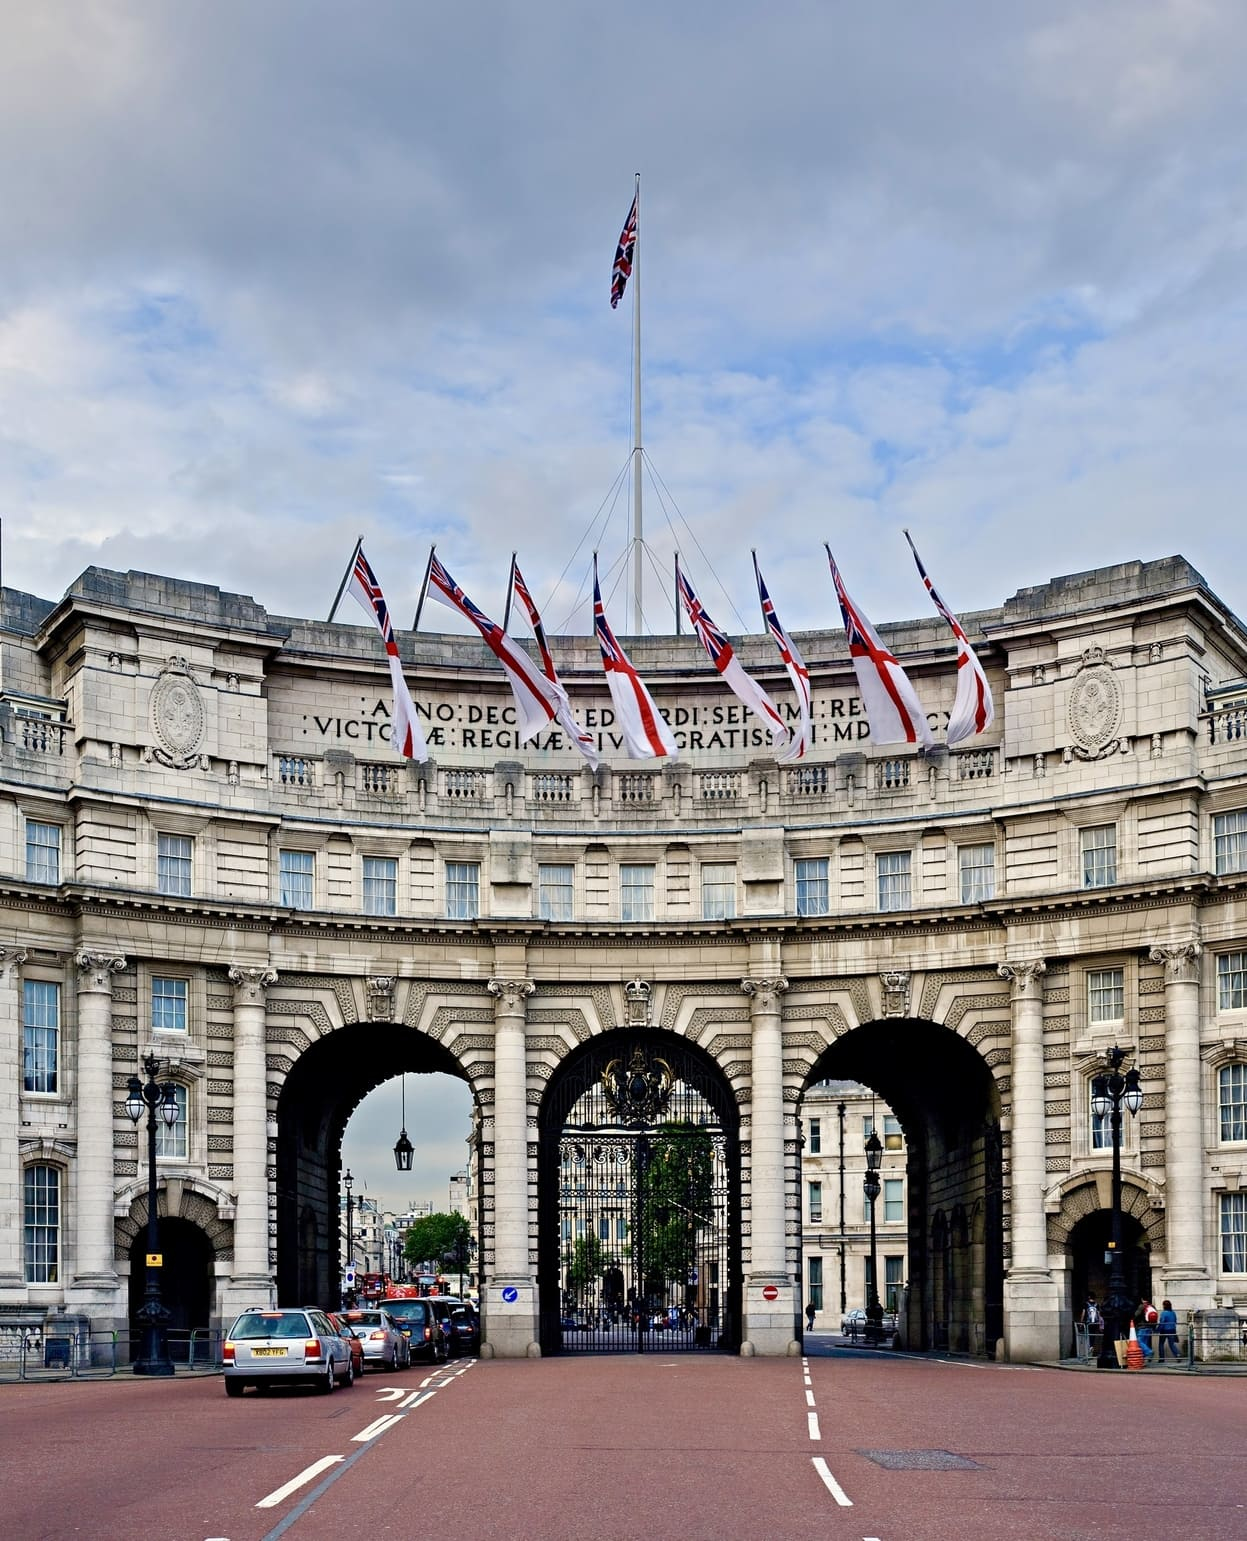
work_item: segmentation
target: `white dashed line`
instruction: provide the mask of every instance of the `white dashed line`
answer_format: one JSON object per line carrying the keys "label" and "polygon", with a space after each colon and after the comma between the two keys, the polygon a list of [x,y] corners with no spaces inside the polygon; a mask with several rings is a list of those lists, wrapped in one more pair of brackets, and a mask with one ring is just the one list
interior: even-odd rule
{"label": "white dashed line", "polygon": [[842,1507],[852,1507],[852,1502],[844,1492],[830,1471],[825,1460],[821,1457],[814,1457],[811,1462],[836,1503]]}
{"label": "white dashed line", "polygon": [[813,1391],[807,1388],[806,1393],[806,1398],[807,1406],[812,1407],[816,1405]]}
{"label": "white dashed line", "polygon": [[342,1461],[345,1458],[337,1454],[321,1458],[295,1477],[259,1501],[254,1507],[261,1508],[270,1508],[278,1505],[294,1492],[312,1480],[326,1469]]}
{"label": "white dashed line", "polygon": [[821,1441],[821,1435],[817,1413],[811,1412],[807,1414],[808,1424],[809,1438],[814,1441]]}

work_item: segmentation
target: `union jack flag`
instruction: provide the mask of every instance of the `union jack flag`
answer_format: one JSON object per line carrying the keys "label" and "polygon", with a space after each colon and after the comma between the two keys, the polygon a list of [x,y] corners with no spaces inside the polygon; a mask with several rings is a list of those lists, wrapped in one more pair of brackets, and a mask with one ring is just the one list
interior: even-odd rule
{"label": "union jack flag", "polygon": [[594,739],[575,718],[567,693],[560,680],[551,654],[538,610],[518,567],[513,560],[512,577],[514,591],[521,601],[527,613],[541,657],[544,674],[551,690],[557,698],[556,718],[571,742],[596,771],[599,761]]}
{"label": "union jack flag", "polygon": [[726,634],[717,627],[699,599],[678,560],[676,570],[678,590],[690,623],[718,672],[739,700],[758,716],[781,747],[788,745],[789,733],[778,711],[767,694],[748,674],[737,658]]}
{"label": "union jack flag", "polygon": [[427,746],[402,669],[396,639],[387,604],[380,585],[363,551],[361,542],[357,547],[347,586],[351,595],[372,618],[383,640],[393,689],[393,714],[390,730],[391,743],[399,754],[421,762],[427,760]]}
{"label": "union jack flag", "polygon": [[779,757],[782,764],[804,757],[812,739],[811,710],[811,686],[809,672],[796,646],[783,628],[760,571],[755,552],[754,557],[755,574],[765,626],[777,647],[797,696],[799,712],[798,728],[792,733],[788,751]]}
{"label": "union jack flag", "polygon": [[923,581],[938,611],[950,626],[958,646],[957,661],[958,673],[956,695],[948,726],[947,741],[950,746],[985,730],[994,721],[994,702],[986,676],[960,623],[935,589],[907,529],[905,535]]}
{"label": "union jack flag", "polygon": [[610,304],[615,309],[624,293],[627,281],[632,274],[637,231],[637,196],[635,195],[618,243],[612,272]]}
{"label": "union jack flag", "polygon": [[841,610],[850,652],[873,738],[879,744],[906,742],[931,746],[933,742],[928,723],[915,691],[896,658],[883,644],[869,621],[848,596],[833,556],[826,546],[829,564]]}
{"label": "union jack flag", "polygon": [[606,617],[601,597],[595,556],[594,565],[594,626],[610,691],[627,750],[631,758],[676,757],[677,749],[674,738],[640,677],[617,640]]}
{"label": "union jack flag", "polygon": [[388,607],[378,581],[364,553],[361,545],[357,550],[352,576],[352,594],[372,612],[384,642],[386,653],[394,657],[398,657],[398,649]]}
{"label": "union jack flag", "polygon": [[543,669],[547,678],[553,683],[558,683],[558,678],[539,613],[517,565],[513,569],[513,578],[514,590],[524,606],[529,618],[542,660]]}

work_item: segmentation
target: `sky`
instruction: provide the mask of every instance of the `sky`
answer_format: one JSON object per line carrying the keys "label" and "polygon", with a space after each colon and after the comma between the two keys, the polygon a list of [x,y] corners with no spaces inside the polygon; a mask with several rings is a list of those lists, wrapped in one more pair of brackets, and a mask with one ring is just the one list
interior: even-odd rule
{"label": "sky", "polygon": [[1247,10],[1236,0],[893,1],[693,0],[605,9],[574,0],[417,7],[404,0],[178,0],[0,0],[0,556],[5,584],[56,599],[88,564],[172,574],[250,595],[278,615],[325,616],[359,534],[398,619],[412,615],[430,544],[479,605],[499,611],[513,547],[551,632],[587,630],[591,550],[599,548],[616,631],[631,632],[626,471],[632,439],[632,291],[609,308],[611,258],[640,172],[646,630],[671,631],[669,563],[676,544],[714,617],[729,630],[756,629],[751,547],[789,630],[832,626],[836,607],[821,544],[830,541],[851,594],[876,624],[930,613],[900,533],[909,527],[945,600],[967,614],[1062,573],[1183,553],[1239,615],[1247,613],[1241,520],[1247,327],[1247,144],[1241,108]]}

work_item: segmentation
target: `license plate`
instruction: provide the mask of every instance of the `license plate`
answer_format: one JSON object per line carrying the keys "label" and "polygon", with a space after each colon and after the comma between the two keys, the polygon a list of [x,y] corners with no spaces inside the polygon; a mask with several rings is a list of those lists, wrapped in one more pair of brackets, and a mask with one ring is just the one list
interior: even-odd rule
{"label": "license plate", "polygon": [[252,1357],[285,1357],[288,1351],[284,1348],[272,1347],[265,1347],[252,1349]]}

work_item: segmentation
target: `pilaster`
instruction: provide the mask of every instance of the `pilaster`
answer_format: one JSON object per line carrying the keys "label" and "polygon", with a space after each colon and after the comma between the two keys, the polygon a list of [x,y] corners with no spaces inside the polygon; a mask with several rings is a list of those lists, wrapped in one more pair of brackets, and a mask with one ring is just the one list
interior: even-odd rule
{"label": "pilaster", "polygon": [[788,987],[788,980],[777,972],[742,978],[741,989],[750,998],[752,1034],[750,1165],[750,1265],[745,1283],[743,1354],[782,1355],[800,1351],[795,1334],[795,1287],[787,1266],[785,1239],[786,1179],[784,1149],[783,1071],[781,997]]}
{"label": "pilaster", "polygon": [[540,1352],[537,1334],[537,1296],[529,1255],[529,1170],[526,1083],[526,1002],[536,986],[525,978],[492,978],[486,986],[495,999],[494,1112],[494,1274],[482,1290],[483,1357],[538,1357]]}
{"label": "pilaster", "polygon": [[234,989],[233,1167],[235,1208],[233,1277],[230,1288],[238,1306],[274,1304],[275,1290],[269,1252],[269,1204],[266,1059],[265,1052],[265,992],[279,977],[272,966],[234,964],[227,972]]}
{"label": "pilaster", "polygon": [[23,1182],[19,1150],[20,1099],[22,1083],[21,968],[27,953],[17,946],[0,946],[0,1297],[24,1287],[23,1228],[22,1224]]}
{"label": "pilaster", "polygon": [[78,1305],[117,1304],[121,1285],[114,1262],[114,1146],[112,1064],[112,976],[126,967],[125,957],[112,950],[81,950],[76,954],[78,1026],[76,1109],[75,1257],[66,1302]]}

